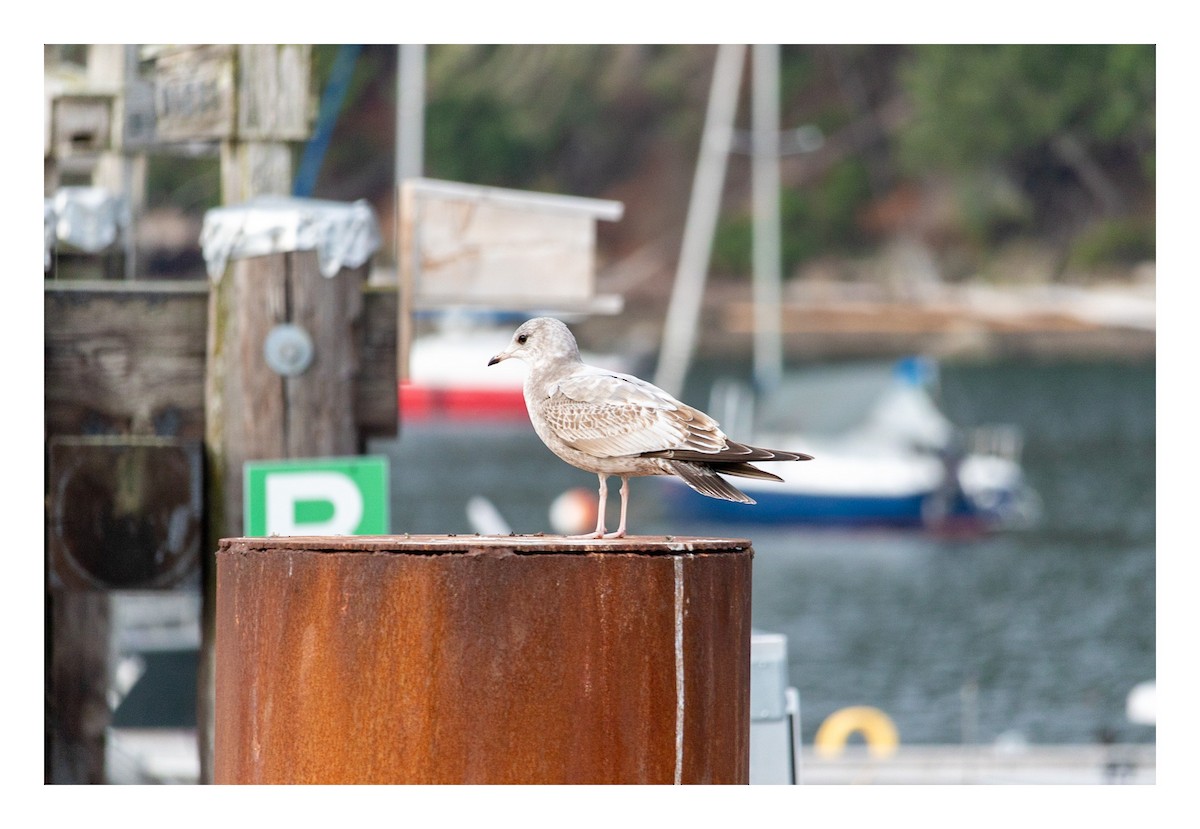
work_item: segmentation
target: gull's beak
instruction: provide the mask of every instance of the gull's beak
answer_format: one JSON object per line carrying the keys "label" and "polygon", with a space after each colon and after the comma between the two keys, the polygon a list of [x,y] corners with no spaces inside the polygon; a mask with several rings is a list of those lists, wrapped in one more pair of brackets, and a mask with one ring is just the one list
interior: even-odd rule
{"label": "gull's beak", "polygon": [[507,352],[502,352],[489,359],[488,366],[494,365],[506,359],[511,355]]}

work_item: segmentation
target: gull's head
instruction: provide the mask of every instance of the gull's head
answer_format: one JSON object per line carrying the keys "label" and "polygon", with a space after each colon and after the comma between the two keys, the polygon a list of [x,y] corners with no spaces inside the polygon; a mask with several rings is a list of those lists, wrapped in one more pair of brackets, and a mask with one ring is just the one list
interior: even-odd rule
{"label": "gull's head", "polygon": [[528,320],[515,331],[507,349],[490,359],[489,366],[510,358],[520,359],[531,365],[539,365],[561,361],[579,361],[579,353],[575,338],[565,324],[556,319],[545,317]]}

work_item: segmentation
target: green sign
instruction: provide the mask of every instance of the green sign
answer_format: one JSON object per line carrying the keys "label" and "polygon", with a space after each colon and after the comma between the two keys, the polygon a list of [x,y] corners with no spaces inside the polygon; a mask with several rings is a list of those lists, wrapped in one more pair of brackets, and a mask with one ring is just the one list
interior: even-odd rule
{"label": "green sign", "polygon": [[244,467],[244,494],[245,536],[256,537],[275,535],[368,535],[389,533],[388,459],[383,456],[245,462]]}

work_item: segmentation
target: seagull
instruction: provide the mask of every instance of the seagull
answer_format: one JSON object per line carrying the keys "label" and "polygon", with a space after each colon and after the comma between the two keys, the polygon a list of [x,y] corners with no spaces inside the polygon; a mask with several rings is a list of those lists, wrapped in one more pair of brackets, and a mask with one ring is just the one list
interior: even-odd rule
{"label": "seagull", "polygon": [[[751,447],[728,439],[711,416],[683,403],[656,386],[636,377],[583,364],[574,336],[565,324],[554,318],[542,317],[529,320],[517,328],[507,349],[489,359],[489,367],[512,357],[524,361],[529,368],[522,390],[530,419],[538,436],[552,452],[567,463],[599,476],[599,499],[596,530],[579,538],[625,538],[630,476],[672,475],[681,478],[691,489],[710,497],[751,504],[756,502],[722,478],[721,474],[781,481],[780,477],[755,467],[749,462],[812,460],[812,455]],[[605,532],[605,512],[608,476],[622,478],[620,524],[615,532]]]}

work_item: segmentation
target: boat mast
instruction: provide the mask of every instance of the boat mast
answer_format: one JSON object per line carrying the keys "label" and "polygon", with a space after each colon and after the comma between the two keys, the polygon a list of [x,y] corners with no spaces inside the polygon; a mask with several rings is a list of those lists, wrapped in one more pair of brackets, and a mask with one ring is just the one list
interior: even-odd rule
{"label": "boat mast", "polygon": [[399,44],[397,57],[395,153],[394,169],[393,250],[399,296],[397,330],[397,371],[400,382],[410,378],[409,351],[413,336],[413,317],[411,307],[411,284],[406,282],[403,276],[401,240],[403,223],[401,190],[404,180],[423,177],[424,157],[426,48],[424,44]]}
{"label": "boat mast", "polygon": [[663,343],[653,383],[672,394],[680,394],[693,351],[724,179],[731,145],[745,50],[745,46],[724,44],[718,47],[705,122],[684,231],[681,252],[664,327]]}
{"label": "boat mast", "polygon": [[397,193],[400,185],[405,179],[423,176],[425,73],[425,44],[400,44],[398,48],[395,177]]}
{"label": "boat mast", "polygon": [[752,49],[753,73],[752,110],[753,285],[754,331],[753,365],[756,390],[760,395],[776,390],[782,378],[781,305],[780,156],[779,45],[755,44]]}
{"label": "boat mast", "polygon": [[[707,112],[683,237],[682,248],[664,328],[663,342],[654,383],[671,393],[679,396],[693,353],[728,158],[733,143],[735,118],[745,54],[745,45],[723,45],[718,48]],[[779,45],[755,44],[752,51],[753,68],[752,127],[754,378],[757,392],[766,393],[776,389],[782,377],[781,306]]]}

